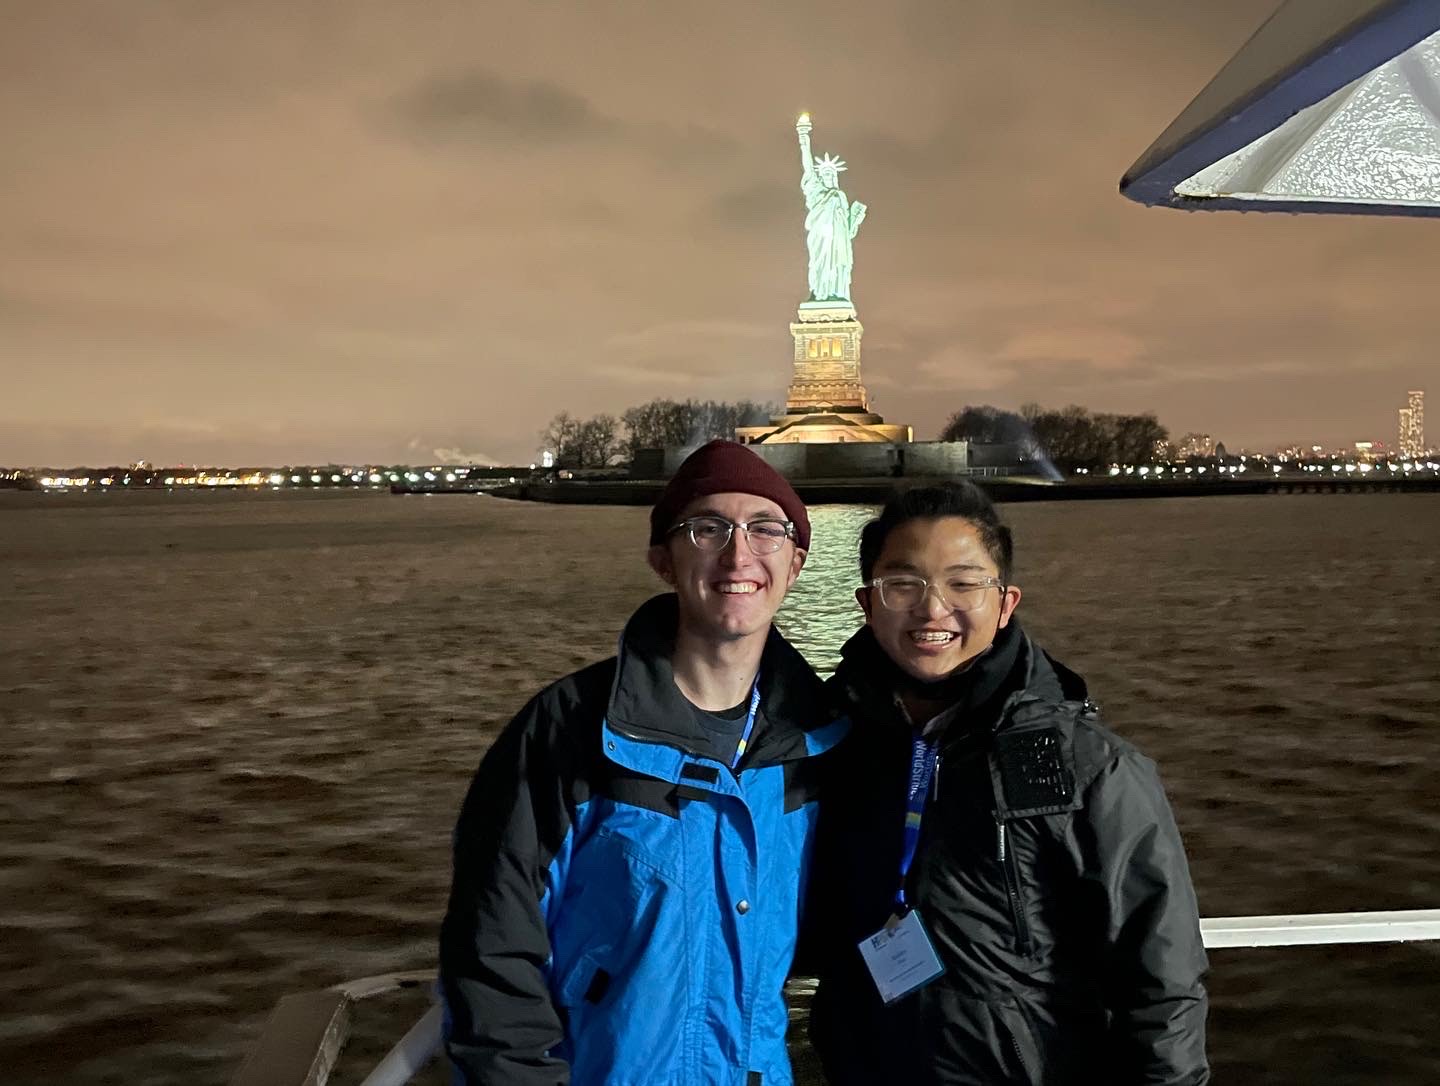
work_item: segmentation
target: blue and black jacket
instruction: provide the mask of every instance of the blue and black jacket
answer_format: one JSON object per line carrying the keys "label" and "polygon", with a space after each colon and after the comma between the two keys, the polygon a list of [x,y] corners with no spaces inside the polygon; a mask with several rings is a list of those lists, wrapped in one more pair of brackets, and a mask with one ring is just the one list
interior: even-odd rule
{"label": "blue and black jacket", "polygon": [[817,813],[819,756],[837,742],[847,725],[830,720],[820,682],[798,653],[772,628],[761,661],[761,696],[753,738],[737,772],[701,753],[708,743],[673,678],[670,659],[678,615],[675,596],[666,594],[644,604],[626,627],[617,656],[567,677],[541,692],[508,724],[482,761],[463,805],[455,835],[453,884],[440,940],[441,985],[447,1013],[447,1049],[461,1082],[473,1084],[783,1085],[793,1081],[784,1040],[788,1019],[782,988],[792,960]]}

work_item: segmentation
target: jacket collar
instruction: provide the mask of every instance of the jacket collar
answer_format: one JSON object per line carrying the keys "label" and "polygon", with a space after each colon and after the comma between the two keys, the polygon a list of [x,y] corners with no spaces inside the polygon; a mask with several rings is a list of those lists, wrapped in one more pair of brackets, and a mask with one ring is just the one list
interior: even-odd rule
{"label": "jacket collar", "polygon": [[[998,702],[1000,708],[987,723],[990,731],[998,731],[1018,717],[1029,718],[1033,710],[1050,709],[1068,702],[1084,702],[1088,699],[1083,678],[1050,657],[1012,620],[1019,643],[1015,663]],[[829,686],[841,706],[860,717],[911,728],[918,722],[910,722],[887,675],[893,666],[867,626],[860,629],[842,648],[842,660]]]}
{"label": "jacket collar", "polygon": [[[672,662],[678,619],[678,599],[672,592],[653,597],[638,609],[621,635],[607,716],[607,727],[629,740],[675,748],[684,754],[706,749],[706,742],[688,701],[675,684]],[[760,666],[761,695],[750,756],[750,764],[782,762],[820,752],[837,742],[843,731],[830,726],[833,718],[826,710],[822,684],[808,664],[772,625],[768,634]]]}

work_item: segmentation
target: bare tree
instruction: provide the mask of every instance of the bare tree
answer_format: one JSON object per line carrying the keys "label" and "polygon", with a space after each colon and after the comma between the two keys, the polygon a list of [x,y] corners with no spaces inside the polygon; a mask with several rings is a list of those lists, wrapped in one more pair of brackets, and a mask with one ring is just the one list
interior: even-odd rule
{"label": "bare tree", "polygon": [[626,410],[622,417],[627,434],[626,443],[627,449],[632,458],[639,449],[684,444],[689,436],[690,430],[689,412],[686,404],[666,399],[655,399]]}
{"label": "bare tree", "polygon": [[555,467],[581,467],[581,435],[583,423],[578,419],[570,415],[568,411],[562,411],[553,417],[540,435],[542,447],[554,453]]}
{"label": "bare tree", "polygon": [[1116,462],[1137,464],[1154,459],[1158,448],[1169,443],[1169,431],[1158,420],[1152,412],[1141,415],[1129,415],[1119,416],[1116,431]]}
{"label": "bare tree", "polygon": [[968,406],[952,415],[942,431],[940,439],[944,441],[965,440],[980,444],[1013,444],[1023,446],[1030,444],[1030,426],[1026,419],[1015,413],[989,405]]}
{"label": "bare tree", "polygon": [[1079,468],[1095,469],[1113,463],[1142,463],[1152,459],[1157,444],[1168,439],[1168,431],[1153,414],[1131,415],[1104,413],[1093,414],[1078,405],[1070,405],[1061,410],[1049,410],[1032,403],[1022,406],[1021,414],[1030,424],[1038,450],[1056,466],[1069,472]]}
{"label": "bare tree", "polygon": [[623,446],[619,439],[619,421],[614,415],[602,414],[586,420],[580,424],[577,440],[579,467],[604,467],[609,465],[612,459],[623,451]]}

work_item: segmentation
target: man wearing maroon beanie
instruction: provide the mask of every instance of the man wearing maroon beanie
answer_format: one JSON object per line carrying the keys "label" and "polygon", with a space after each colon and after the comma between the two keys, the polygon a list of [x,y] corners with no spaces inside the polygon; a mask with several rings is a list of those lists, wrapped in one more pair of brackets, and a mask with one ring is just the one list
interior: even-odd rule
{"label": "man wearing maroon beanie", "polygon": [[671,479],[651,513],[648,563],[673,590],[644,603],[624,628],[617,656],[566,677],[540,693],[509,723],[481,763],[460,814],[454,841],[454,880],[439,943],[447,1048],[462,1081],[474,1084],[788,1084],[793,1081],[784,1041],[789,1018],[781,989],[792,959],[819,798],[814,761],[842,738],[846,724],[831,722],[815,673],[773,627],[773,617],[804,564],[811,530],[804,505],[785,479],[745,446],[716,440],[694,452]]}

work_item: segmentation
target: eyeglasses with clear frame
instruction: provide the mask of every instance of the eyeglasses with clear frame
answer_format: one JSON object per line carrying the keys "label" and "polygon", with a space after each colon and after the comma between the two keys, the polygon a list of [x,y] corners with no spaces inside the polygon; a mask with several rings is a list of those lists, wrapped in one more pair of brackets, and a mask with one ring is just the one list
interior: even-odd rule
{"label": "eyeglasses with clear frame", "polygon": [[924,603],[932,590],[936,593],[943,607],[953,612],[972,612],[984,606],[988,590],[999,589],[1003,595],[1007,586],[997,577],[964,574],[933,580],[910,574],[899,574],[875,578],[864,583],[862,587],[876,589],[881,607],[891,611],[910,611]]}
{"label": "eyeglasses with clear frame", "polygon": [[794,538],[795,527],[792,521],[775,518],[757,518],[748,522],[734,522],[722,517],[711,515],[689,517],[674,525],[667,534],[686,531],[692,545],[703,552],[720,552],[728,547],[737,528],[742,531],[752,552],[757,555],[766,555],[778,552],[787,540]]}

